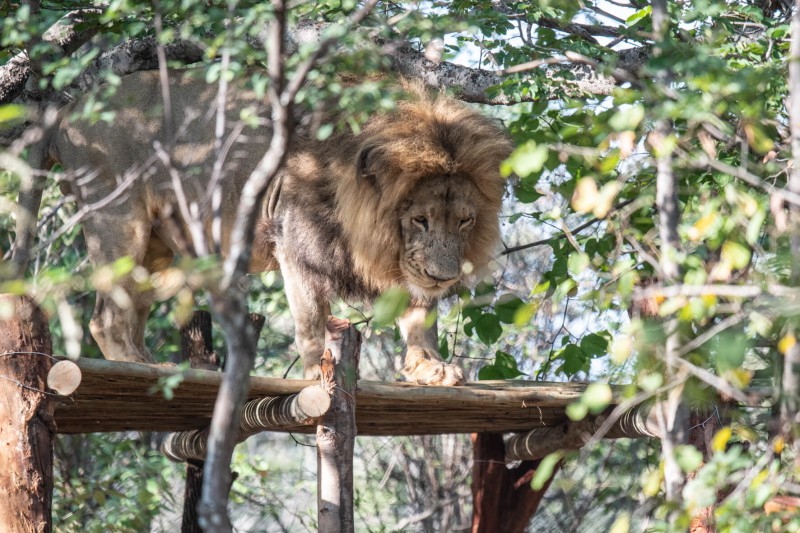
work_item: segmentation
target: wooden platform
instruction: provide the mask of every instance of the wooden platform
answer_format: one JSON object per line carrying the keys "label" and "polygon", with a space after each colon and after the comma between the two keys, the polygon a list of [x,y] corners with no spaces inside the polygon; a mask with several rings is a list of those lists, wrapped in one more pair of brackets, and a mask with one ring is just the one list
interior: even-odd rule
{"label": "wooden platform", "polygon": [[[565,420],[565,407],[580,396],[586,385],[580,384],[519,381],[478,382],[459,387],[427,387],[409,384],[360,381],[357,399],[357,423],[359,435],[412,435],[453,433],[527,431],[537,427],[557,426]],[[150,431],[173,431],[204,428],[210,420],[216,393],[222,377],[220,373],[201,370],[180,371],[176,368],[92,359],[80,359],[78,363],[83,375],[80,387],[56,409],[55,416],[58,433],[110,432],[131,430]],[[252,376],[250,398],[292,394],[315,382]],[[174,389],[172,400],[165,399],[159,384],[176,378],[177,373],[184,377]],[[314,427],[301,427],[291,431],[311,431]]]}

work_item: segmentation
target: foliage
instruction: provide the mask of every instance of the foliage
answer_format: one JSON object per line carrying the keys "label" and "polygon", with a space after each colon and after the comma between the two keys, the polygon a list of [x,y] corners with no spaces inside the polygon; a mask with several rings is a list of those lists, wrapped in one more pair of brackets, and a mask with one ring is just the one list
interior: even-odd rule
{"label": "foliage", "polygon": [[[702,369],[683,377],[684,397],[694,406],[718,400],[720,382],[727,392],[777,385],[784,352],[796,342],[797,296],[791,276],[793,223],[779,192],[786,189],[792,161],[787,103],[788,13],[779,1],[669,2],[670,29],[660,42],[653,39],[653,9],[643,1],[603,2],[459,0],[447,3],[382,3],[368,23],[377,40],[355,31],[340,36],[337,52],[317,66],[299,97],[299,104],[312,107],[332,101],[351,112],[345,124],[321,124],[316,135],[324,139],[338,127],[355,129],[377,109],[393,107],[395,94],[377,76],[358,86],[336,73],[369,74],[386,70],[390,63],[381,51],[382,39],[404,38],[423,51],[441,39],[443,59],[499,71],[541,59],[541,65],[509,74],[489,95],[509,94],[518,104],[486,110],[504,121],[518,148],[501,169],[511,179],[503,224],[506,247],[495,273],[445,303],[439,313],[442,355],[465,364],[479,379],[601,380],[568,410],[574,420],[603,411],[610,401],[607,381],[630,383],[624,394],[654,396],[675,384],[663,360],[666,322],[677,319],[683,369]],[[754,420],[732,408],[728,430],[704,456],[691,445],[677,450],[678,463],[693,473],[679,505],[665,502],[662,461],[650,444],[600,445],[567,460],[542,517],[554,517],[560,509],[563,529],[580,527],[579,511],[589,505],[615,531],[681,529],[701,506],[717,504],[715,515],[720,532],[792,526],[762,512],[765,500],[798,486],[788,447],[781,461],[768,460],[779,441],[767,416]],[[102,51],[126,39],[154,36],[166,43],[180,37],[204,46],[208,80],[245,75],[262,91],[267,80],[257,72],[268,59],[264,48],[253,44],[271,15],[269,2],[112,0],[86,22],[100,24],[100,36],[68,58],[51,60],[52,47],[37,38],[65,12],[84,4],[43,1],[38,15],[16,3],[1,4],[0,63],[29,46],[56,90],[76,91],[70,84]],[[75,529],[100,530],[104,521],[135,530],[159,513],[168,471],[145,448],[92,437],[75,446],[92,446],[93,457],[82,470],[62,469],[68,482],[58,502]],[[91,315],[92,292],[99,279],[120,272],[93,272],[86,263],[85,244],[72,221],[75,209],[51,188],[47,190],[40,232],[41,248],[30,279],[4,283],[2,291],[35,292],[53,318],[56,352],[100,355],[82,328]],[[385,378],[401,368],[398,344],[389,325],[407,304],[407,293],[383,294],[372,310],[340,308],[374,327],[365,359],[383,358],[368,369]],[[656,185],[656,157],[667,154],[678,185],[679,216],[676,291],[664,287]],[[156,354],[176,353],[178,340],[174,324],[202,293],[202,279],[189,276],[214,268],[186,262],[184,284],[155,308],[146,340]],[[260,345],[266,351],[287,351],[291,337],[280,278],[268,273],[250,291],[254,307],[271,317]],[[399,498],[398,508],[422,514],[415,495],[425,471],[422,458],[403,492],[393,461],[382,461],[395,493],[360,494],[364,523],[376,524],[366,514]],[[0,247],[10,249],[13,202],[21,173],[12,158],[3,160],[0,175]],[[301,2],[291,13],[292,21],[338,22],[356,7],[356,1]],[[276,468],[240,458],[242,471],[251,477],[236,484],[237,504],[248,505],[250,480],[267,479]],[[156,484],[142,496],[140,516],[115,497],[132,489],[126,483],[133,473]],[[617,79],[611,94],[595,94],[584,81],[601,76]],[[21,107],[0,105],[0,128],[20,122]],[[280,509],[260,501],[266,521],[281,525],[288,516]],[[277,375],[287,364],[262,356],[262,372]],[[103,89],[89,113],[101,120],[113,120],[102,108]],[[314,49],[307,44],[287,59],[292,69]],[[623,50],[641,49],[642,62],[631,67]],[[92,514],[102,488],[106,514]],[[106,89],[121,83],[118,76],[105,72]],[[228,53],[227,71],[213,59]],[[670,133],[660,136],[656,125],[666,123]],[[155,35],[156,14],[165,28]],[[757,407],[766,414],[770,397]]]}

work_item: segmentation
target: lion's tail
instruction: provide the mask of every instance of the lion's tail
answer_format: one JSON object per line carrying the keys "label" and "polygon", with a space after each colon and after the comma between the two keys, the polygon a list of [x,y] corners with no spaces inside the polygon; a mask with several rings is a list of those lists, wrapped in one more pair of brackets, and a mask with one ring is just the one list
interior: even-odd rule
{"label": "lion's tail", "polygon": [[47,110],[41,128],[41,138],[30,146],[28,161],[30,172],[22,176],[18,198],[16,222],[16,232],[11,261],[14,276],[19,278],[24,276],[31,258],[38,227],[38,214],[44,189],[46,185],[47,173],[56,162],[51,155],[52,138],[56,130],[60,115],[54,110]]}

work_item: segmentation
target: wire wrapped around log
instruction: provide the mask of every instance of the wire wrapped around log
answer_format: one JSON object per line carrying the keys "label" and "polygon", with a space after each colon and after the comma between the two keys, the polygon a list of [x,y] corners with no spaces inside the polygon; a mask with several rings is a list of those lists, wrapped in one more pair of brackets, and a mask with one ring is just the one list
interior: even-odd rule
{"label": "wire wrapped around log", "polygon": [[[585,445],[605,422],[608,417],[602,416],[587,418],[577,422],[566,422],[558,426],[537,428],[523,434],[514,434],[506,441],[506,462],[521,460],[537,460],[559,450],[575,450]],[[604,436],[606,438],[640,438],[659,437],[660,433],[654,415],[653,402],[638,404],[625,413],[612,425]]]}
{"label": "wire wrapped around log", "polygon": [[[293,395],[263,398],[252,400],[245,404],[240,422],[239,443],[250,436],[265,430],[280,428],[288,428],[310,424],[327,412],[331,404],[330,394],[319,385],[312,385]],[[206,444],[208,436],[208,429],[170,433],[161,444],[161,452],[172,461],[181,462],[188,460],[204,460],[207,452]]]}

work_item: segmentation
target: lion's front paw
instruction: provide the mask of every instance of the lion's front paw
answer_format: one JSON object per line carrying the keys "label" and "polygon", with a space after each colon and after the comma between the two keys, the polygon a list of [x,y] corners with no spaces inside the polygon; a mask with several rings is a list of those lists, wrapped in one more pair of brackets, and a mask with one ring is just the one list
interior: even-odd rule
{"label": "lion's front paw", "polygon": [[[455,365],[446,363],[442,361],[437,357],[432,357],[420,349],[419,355],[403,369],[403,373],[410,380],[422,385],[431,385],[450,386],[461,385],[466,382],[462,369]],[[412,357],[407,357],[408,362]]]}

